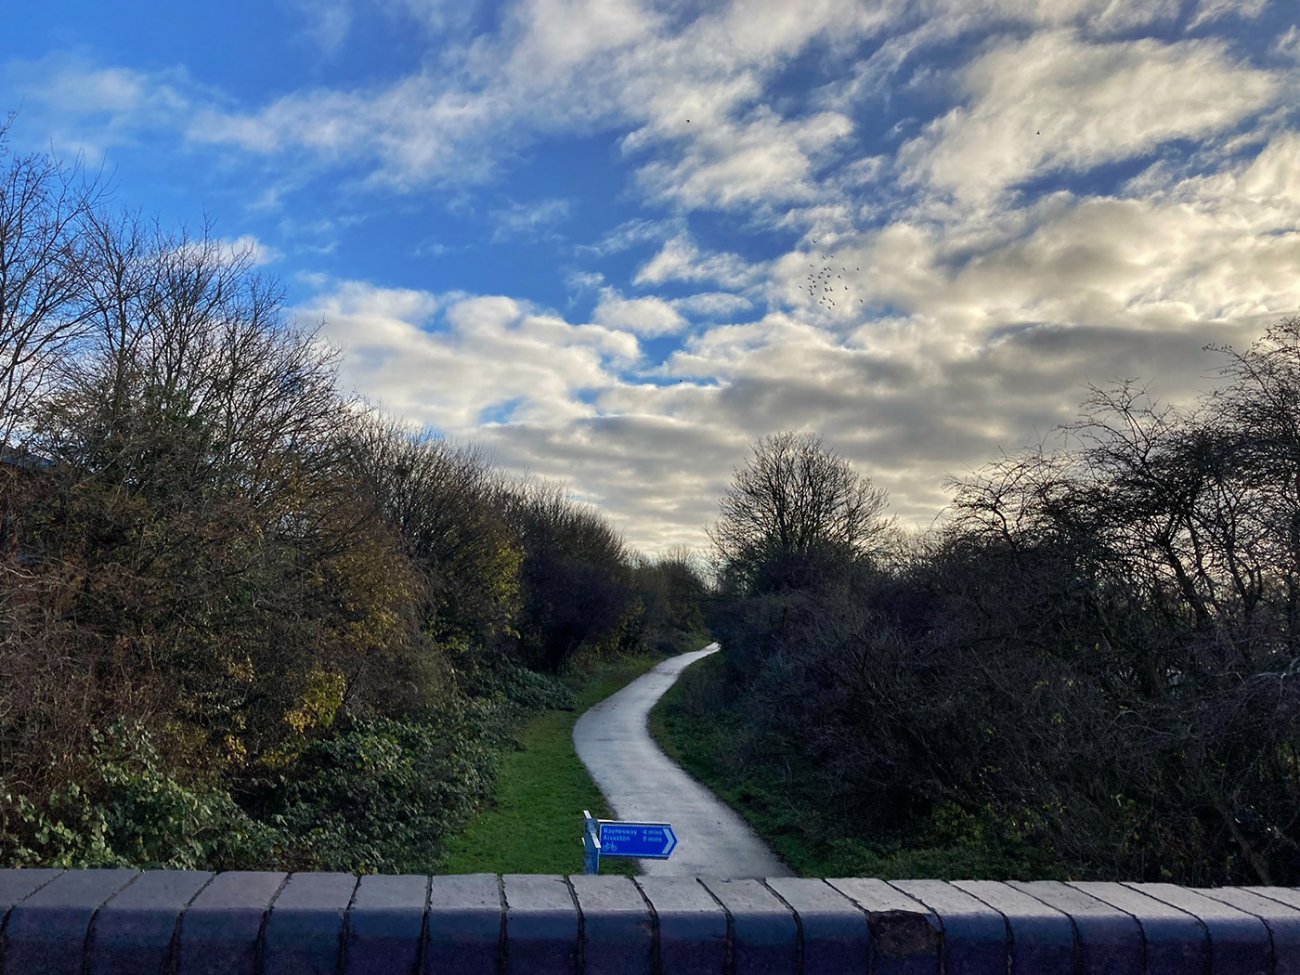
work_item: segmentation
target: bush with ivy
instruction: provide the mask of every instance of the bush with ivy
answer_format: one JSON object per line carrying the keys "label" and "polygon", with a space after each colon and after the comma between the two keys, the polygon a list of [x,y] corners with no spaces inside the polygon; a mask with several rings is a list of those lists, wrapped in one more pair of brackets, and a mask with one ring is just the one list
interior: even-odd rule
{"label": "bush with ivy", "polygon": [[284,843],[279,862],[295,869],[414,873],[431,871],[445,836],[462,825],[491,794],[498,754],[482,741],[467,713],[451,712],[434,721],[405,721],[382,718],[351,721],[334,735],[311,744],[294,763],[271,801],[279,808],[268,817]]}
{"label": "bush with ivy", "polygon": [[273,833],[249,817],[234,801],[228,792],[216,785],[183,781],[165,767],[152,734],[140,724],[119,721],[103,732],[92,732],[93,748],[77,778],[52,791],[41,805],[5,789],[0,807],[0,845],[8,848],[10,865],[85,868],[132,866],[146,868],[219,868],[256,863],[273,854]]}

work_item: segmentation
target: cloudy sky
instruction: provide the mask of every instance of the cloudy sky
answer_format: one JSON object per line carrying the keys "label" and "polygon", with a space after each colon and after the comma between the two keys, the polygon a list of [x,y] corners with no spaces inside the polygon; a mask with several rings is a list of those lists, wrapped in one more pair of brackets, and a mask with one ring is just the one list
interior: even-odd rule
{"label": "cloudy sky", "polygon": [[0,113],[17,110],[10,145],[76,156],[111,175],[121,204],[243,242],[287,288],[290,315],[322,328],[345,351],[343,381],[370,399],[439,434],[481,442],[504,467],[565,481],[578,496],[599,505],[642,551],[699,543],[718,496],[755,437],[783,429],[814,430],[886,489],[901,520],[925,526],[950,498],[943,479],[1039,437],[1073,414],[1087,384],[1141,376],[1167,398],[1187,397],[1215,371],[1206,341],[1249,342],[1268,323],[1300,313],[1300,6],[1292,0],[507,0],[231,0],[221,3],[63,1],[9,4],[0,41]]}

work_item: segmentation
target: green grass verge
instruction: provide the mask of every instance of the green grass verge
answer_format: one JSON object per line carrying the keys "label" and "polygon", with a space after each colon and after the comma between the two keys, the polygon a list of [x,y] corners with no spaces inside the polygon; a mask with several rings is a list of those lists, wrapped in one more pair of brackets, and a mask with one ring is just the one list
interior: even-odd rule
{"label": "green grass verge", "polygon": [[[601,664],[572,682],[576,705],[573,711],[551,710],[536,716],[518,734],[521,749],[504,756],[497,783],[496,802],[463,832],[449,839],[439,867],[441,873],[530,873],[573,874],[583,872],[581,812],[586,809],[599,818],[612,818],[610,809],[573,749],[572,728],[582,713],[665,659],[656,654],[624,658]],[[602,861],[601,873],[631,876],[636,873],[634,860],[610,859]]]}
{"label": "green grass verge", "polygon": [[737,741],[746,731],[738,720],[722,706],[725,696],[723,656],[718,652],[690,666],[652,709],[649,718],[650,734],[665,753],[736,811],[783,860],[802,875],[831,875],[818,869],[822,864],[807,843],[800,827],[801,811],[756,781],[755,770],[738,769],[734,764]]}
{"label": "green grass verge", "polygon": [[855,871],[835,868],[844,866],[822,850],[817,826],[811,821],[807,808],[767,774],[770,770],[760,766],[740,767],[737,763],[741,740],[752,732],[728,706],[730,696],[726,688],[724,658],[720,652],[691,665],[657,703],[649,715],[650,733],[662,750],[748,822],[761,839],[801,876],[855,876]]}
{"label": "green grass verge", "polygon": [[865,876],[893,879],[924,877],[939,879],[1004,879],[1025,876],[1053,879],[1065,877],[1064,868],[1049,851],[991,840],[976,821],[958,817],[952,823],[919,822],[915,836],[873,842],[836,830],[841,823],[816,814],[816,797],[798,795],[778,768],[758,762],[742,767],[737,761],[746,740],[755,730],[727,705],[735,703],[725,681],[724,660],[720,652],[689,667],[650,712],[649,729],[661,749],[744,818],[765,842],[802,877]]}

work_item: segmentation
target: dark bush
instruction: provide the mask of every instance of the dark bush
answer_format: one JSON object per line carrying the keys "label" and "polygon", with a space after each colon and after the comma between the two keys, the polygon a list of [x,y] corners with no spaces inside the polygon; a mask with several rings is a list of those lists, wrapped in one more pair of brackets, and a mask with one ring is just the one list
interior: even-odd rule
{"label": "dark bush", "polygon": [[991,877],[1048,873],[1197,883],[1300,883],[1300,687],[1294,679],[1300,631],[1300,320],[1279,324],[1246,352],[1226,351],[1225,383],[1193,409],[1179,410],[1153,402],[1132,386],[1095,391],[1056,451],[1038,449],[1002,458],[957,484],[956,501],[943,528],[882,560],[827,545],[784,554],[776,575],[767,568],[783,537],[771,521],[767,540],[740,547],[721,535],[722,587],[712,626],[723,645],[732,695],[724,704],[738,731],[737,759],[769,804],[814,810],[799,826],[833,863],[852,853],[866,869],[894,870],[904,865],[948,875],[966,868]]}
{"label": "dark bush", "polygon": [[447,835],[464,825],[476,809],[491,795],[497,759],[465,715],[455,714],[435,724],[383,719],[353,722],[348,728],[307,748],[287,772],[278,800],[279,809],[268,818],[277,828],[285,848],[280,861],[301,869],[410,873],[431,872]]}

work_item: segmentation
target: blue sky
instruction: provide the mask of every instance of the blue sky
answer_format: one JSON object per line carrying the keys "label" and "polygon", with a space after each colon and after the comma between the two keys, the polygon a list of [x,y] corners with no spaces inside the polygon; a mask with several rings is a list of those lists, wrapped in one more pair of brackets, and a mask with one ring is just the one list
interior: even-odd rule
{"label": "blue sky", "polygon": [[12,146],[76,157],[111,176],[118,204],[194,228],[210,218],[217,235],[249,248],[287,290],[287,312],[342,348],[344,384],[419,426],[481,443],[507,469],[559,480],[606,512],[642,551],[701,544],[718,496],[754,438],[781,429],[814,430],[888,491],[902,521],[927,526],[950,497],[945,481],[1072,418],[1088,384],[1142,376],[1169,399],[1190,397],[1214,373],[1206,342],[1247,343],[1271,322],[1300,313],[1300,12],[1294,0],[743,0],[709,3],[623,0],[241,0],[219,4],[61,2],[11,5],[0,41],[0,111],[15,111]]}

